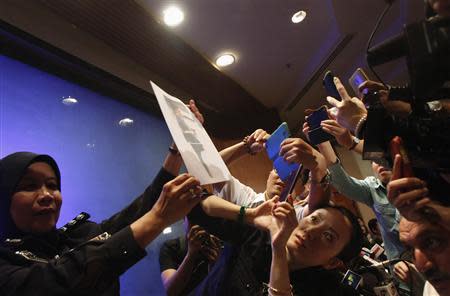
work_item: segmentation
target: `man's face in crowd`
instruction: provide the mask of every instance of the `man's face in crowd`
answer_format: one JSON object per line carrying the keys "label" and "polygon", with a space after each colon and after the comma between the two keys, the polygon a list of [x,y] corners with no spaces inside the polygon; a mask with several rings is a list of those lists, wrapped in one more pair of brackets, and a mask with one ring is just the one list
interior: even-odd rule
{"label": "man's face in crowd", "polygon": [[315,211],[308,216],[300,220],[298,225],[291,235],[287,243],[287,247],[289,252],[290,262],[290,267],[294,269],[304,268],[314,266],[322,266],[326,268],[334,268],[340,262],[335,258],[343,249],[345,245],[349,242],[352,230],[352,226],[349,220],[338,210],[331,208],[323,208]]}
{"label": "man's face in crowd", "polygon": [[383,184],[387,184],[390,180],[392,175],[392,171],[374,162],[372,162],[372,169],[375,175]]}
{"label": "man's face in crowd", "polygon": [[269,198],[273,198],[276,195],[280,196],[281,193],[285,187],[285,183],[281,180],[275,170],[272,170],[269,175],[266,185],[266,192]]}
{"label": "man's face in crowd", "polygon": [[404,244],[412,249],[415,266],[427,279],[434,287],[441,296],[450,296],[450,232],[443,227],[437,224],[432,224],[428,221],[412,222],[403,218],[400,222],[399,229],[400,239]]}
{"label": "man's face in crowd", "polygon": [[450,0],[428,0],[429,3],[432,8],[438,15],[448,17],[450,16]]}

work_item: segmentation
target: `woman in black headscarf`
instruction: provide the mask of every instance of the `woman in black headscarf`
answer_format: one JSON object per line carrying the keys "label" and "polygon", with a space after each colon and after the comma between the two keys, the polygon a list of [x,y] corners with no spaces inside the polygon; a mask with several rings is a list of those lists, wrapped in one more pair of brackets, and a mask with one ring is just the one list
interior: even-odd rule
{"label": "woman in black headscarf", "polygon": [[56,229],[62,200],[60,171],[54,159],[47,155],[40,155],[29,152],[19,152],[7,156],[0,160],[0,295],[119,295],[119,276],[134,264],[145,256],[145,247],[167,226],[180,219],[200,200],[192,191],[198,187],[198,181],[185,173],[175,178],[182,160],[178,153],[169,153],[160,172],[146,191],[123,210],[99,224],[88,221],[89,215],[84,212],[60,229]]}

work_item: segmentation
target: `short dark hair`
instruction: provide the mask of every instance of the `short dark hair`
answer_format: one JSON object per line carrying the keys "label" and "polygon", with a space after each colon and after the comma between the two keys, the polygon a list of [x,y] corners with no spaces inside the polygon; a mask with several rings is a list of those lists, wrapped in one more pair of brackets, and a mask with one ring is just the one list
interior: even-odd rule
{"label": "short dark hair", "polygon": [[334,209],[338,211],[351,222],[352,230],[349,242],[345,245],[341,251],[336,257],[343,261],[345,263],[349,263],[353,259],[359,255],[363,245],[363,233],[360,225],[357,218],[351,211],[346,208],[341,206],[331,205],[327,205],[322,208],[330,208]]}
{"label": "short dark hair", "polygon": [[368,221],[368,227],[371,232],[374,232],[375,229],[376,231],[378,223],[377,219],[374,218]]}

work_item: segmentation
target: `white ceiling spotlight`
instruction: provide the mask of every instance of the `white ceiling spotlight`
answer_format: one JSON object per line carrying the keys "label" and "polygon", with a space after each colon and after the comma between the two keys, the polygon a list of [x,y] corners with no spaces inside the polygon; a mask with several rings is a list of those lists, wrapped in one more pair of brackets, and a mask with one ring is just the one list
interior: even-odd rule
{"label": "white ceiling spotlight", "polygon": [[131,127],[133,125],[134,121],[133,119],[128,118],[124,118],[119,121],[119,125],[123,127]]}
{"label": "white ceiling spotlight", "polygon": [[67,106],[69,106],[74,105],[78,103],[78,100],[77,99],[70,96],[69,96],[65,98],[63,97],[62,103]]}
{"label": "white ceiling spotlight", "polygon": [[179,8],[175,6],[170,6],[172,7],[169,7],[163,11],[163,15],[165,24],[171,27],[174,27],[180,24],[184,19],[184,13]]}
{"label": "white ceiling spotlight", "polygon": [[305,11],[302,10],[297,12],[292,16],[291,21],[294,23],[299,23],[303,21],[306,17],[306,15],[307,15]]}
{"label": "white ceiling spotlight", "polygon": [[216,60],[216,65],[220,67],[225,67],[230,65],[234,63],[235,62],[235,58],[234,55],[230,54],[231,53],[227,53],[219,56]]}

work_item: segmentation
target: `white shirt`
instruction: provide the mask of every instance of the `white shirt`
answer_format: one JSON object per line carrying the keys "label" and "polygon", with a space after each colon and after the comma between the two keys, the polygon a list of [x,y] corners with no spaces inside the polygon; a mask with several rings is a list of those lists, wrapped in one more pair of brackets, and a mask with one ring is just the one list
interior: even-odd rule
{"label": "white shirt", "polygon": [[[227,181],[220,191],[217,191],[214,187],[214,194],[234,204],[247,207],[252,208],[256,207],[265,201],[265,193],[257,193],[250,187],[241,183],[239,180],[232,176],[231,175],[231,180]],[[296,212],[297,220],[301,220],[303,217],[304,206],[296,205],[294,207]]]}
{"label": "white shirt", "polygon": [[232,203],[238,205],[245,206],[251,208],[257,207],[257,206],[265,201],[265,197],[264,193],[257,193],[250,187],[241,183],[239,180],[232,176],[231,175],[231,180],[227,181],[220,191],[214,190],[214,194],[215,194]]}
{"label": "white shirt", "polygon": [[426,280],[423,292],[423,296],[439,296],[439,294],[431,284],[427,281]]}

